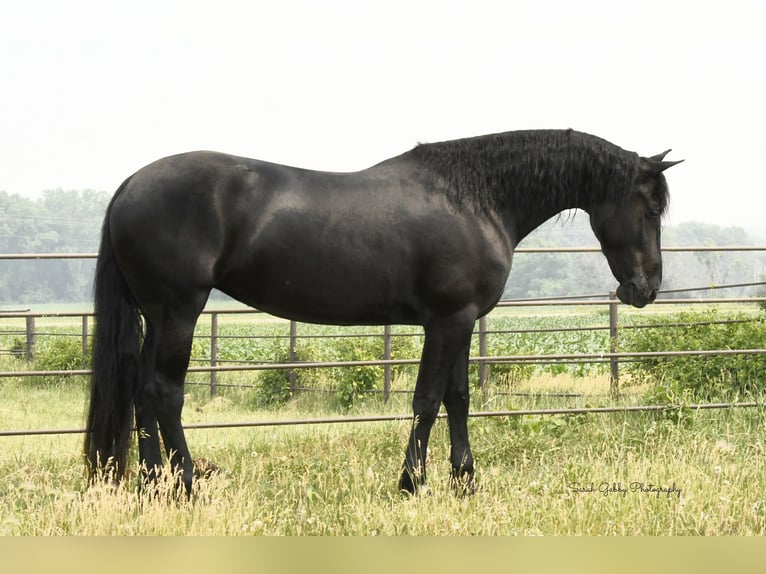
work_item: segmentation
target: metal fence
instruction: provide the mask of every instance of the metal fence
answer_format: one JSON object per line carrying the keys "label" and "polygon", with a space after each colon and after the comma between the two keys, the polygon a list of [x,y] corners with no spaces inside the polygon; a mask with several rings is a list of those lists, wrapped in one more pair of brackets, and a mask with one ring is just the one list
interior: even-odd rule
{"label": "metal fence", "polygon": [[[294,321],[288,322],[289,335],[224,336],[219,334],[219,325],[222,317],[229,315],[260,314],[257,309],[233,309],[205,310],[201,320],[210,322],[210,335],[201,335],[210,340],[210,355],[208,359],[196,359],[206,365],[188,367],[189,373],[210,373],[210,394],[214,396],[219,386],[217,374],[223,372],[239,372],[263,370],[285,370],[292,374],[298,369],[376,366],[384,367],[382,392],[386,401],[391,391],[392,376],[391,367],[399,365],[418,365],[419,357],[392,359],[392,338],[397,337],[417,337],[423,333],[393,333],[390,326],[384,326],[380,331],[348,334],[338,333],[321,335],[300,333],[300,324]],[[568,328],[488,330],[486,316],[479,320],[474,335],[478,340],[479,354],[470,358],[470,362],[478,365],[479,383],[482,391],[487,392],[489,365],[513,363],[538,364],[569,363],[608,363],[613,392],[617,390],[619,379],[619,366],[622,361],[651,357],[698,356],[766,353],[763,349],[735,349],[704,351],[660,351],[649,353],[620,352],[616,346],[620,330],[650,327],[642,325],[619,325],[619,303],[613,293],[607,298],[584,300],[551,299],[545,300],[502,301],[497,305],[498,309],[516,307],[552,307],[583,306],[608,308],[608,324]],[[80,340],[83,358],[87,356],[91,338],[91,328],[94,317],[93,312],[48,312],[10,311],[0,313],[0,319],[24,319],[24,328],[16,329],[0,328],[0,334],[23,337],[22,350],[0,349],[0,353],[22,354],[30,363],[34,358],[38,337],[76,337]],[[488,337],[505,334],[609,330],[609,347],[598,353],[488,355]],[[300,339],[336,339],[345,337],[363,338],[378,337],[383,339],[383,355],[380,359],[347,361],[298,361],[296,351]],[[278,338],[287,339],[290,359],[286,362],[219,361],[219,347],[222,340],[235,337],[241,339]],[[80,320],[81,328],[79,334],[66,334],[38,331],[38,319],[73,318]],[[719,303],[747,303],[766,302],[766,298],[751,297],[747,298],[692,298],[665,300],[659,299],[654,304],[685,305]],[[50,370],[0,371],[0,377],[89,375],[90,371],[84,364],[82,369]],[[717,286],[721,288],[762,285],[765,283],[752,283]],[[700,325],[730,323],[731,319],[720,321],[694,323]],[[296,389],[293,376],[291,383],[293,391],[307,389]]]}
{"label": "metal fence", "polygon": [[[529,364],[571,362],[608,363],[613,393],[618,389],[620,362],[653,357],[732,355],[766,355],[766,349],[727,349],[703,351],[664,351],[637,353],[620,352],[616,345],[620,329],[641,327],[619,324],[619,301],[612,295],[593,295],[502,301],[497,308],[526,307],[600,307],[608,310],[608,324],[573,328],[568,330],[609,330],[609,347],[598,353],[542,354],[519,354],[504,356],[489,356],[488,351],[488,336],[521,331],[488,330],[486,318],[479,319],[475,334],[479,353],[469,360],[478,366],[479,383],[483,392],[488,392],[489,365],[506,363]],[[218,359],[219,344],[223,337],[219,332],[220,318],[227,315],[260,313],[256,310],[231,308],[204,311],[204,316],[210,323],[210,356],[205,365],[194,365],[189,368],[189,373],[209,373],[210,395],[215,394],[219,385],[218,373],[278,369],[294,374],[297,369],[372,366],[383,367],[383,396],[387,400],[391,393],[392,367],[396,365],[418,365],[419,357],[392,359],[392,338],[399,336],[411,336],[416,334],[393,333],[390,326],[383,327],[381,332],[328,336],[378,336],[383,338],[383,356],[378,360],[317,362],[297,361],[296,348],[301,337],[299,324],[290,321],[288,335],[289,361],[277,363],[249,362],[245,364],[224,363]],[[94,317],[92,312],[39,313],[23,309],[0,311],[0,319],[23,320],[24,329],[0,329],[0,334],[12,334],[24,339],[23,352],[28,360],[33,359],[38,337],[54,335],[38,331],[38,318],[79,318],[81,326],[80,337],[83,356],[87,356]],[[694,287],[661,292],[655,304],[692,305],[719,303],[765,303],[766,297],[726,297],[678,298],[679,293],[758,286],[760,282]],[[0,371],[0,381],[4,377],[59,376],[82,376],[91,373],[84,364],[81,369],[58,370]],[[0,260],[14,260],[93,259],[97,254],[87,253],[63,254],[34,253],[0,255]],[[705,247],[665,247],[664,252],[711,251],[715,252],[766,251],[766,247],[746,246]],[[516,253],[577,253],[598,252],[598,248],[519,248]],[[399,417],[364,417],[363,420],[393,420]],[[22,433],[26,431],[0,431],[0,436]],[[55,431],[31,431],[30,434],[46,434],[59,432]],[[251,427],[266,423],[241,423]],[[239,422],[215,426],[240,426]],[[498,412],[496,416],[511,416],[511,413]],[[615,407],[619,410],[635,410],[631,407]],[[491,416],[491,413],[475,413],[475,416]],[[346,422],[355,420],[343,417],[336,420]],[[295,391],[295,376],[291,377],[291,385]],[[318,419],[309,419],[312,424],[325,421]],[[709,405],[696,405],[700,408],[716,408]],[[636,407],[646,410],[664,407]],[[548,411],[539,411],[540,414],[556,414]],[[308,424],[305,420],[290,424]],[[76,432],[71,428],[60,432]],[[663,294],[676,298],[662,298]],[[521,411],[512,411],[517,416]],[[276,421],[272,424],[286,424]]]}

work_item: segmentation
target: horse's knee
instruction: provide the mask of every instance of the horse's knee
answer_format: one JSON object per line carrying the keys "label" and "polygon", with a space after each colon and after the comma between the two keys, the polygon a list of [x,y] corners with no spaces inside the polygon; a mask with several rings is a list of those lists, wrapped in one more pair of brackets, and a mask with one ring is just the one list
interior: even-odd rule
{"label": "horse's knee", "polygon": [[143,397],[146,402],[151,405],[155,413],[159,416],[169,413],[180,413],[183,407],[184,401],[183,386],[174,383],[170,383],[159,377],[154,381],[143,388]]}
{"label": "horse's knee", "polygon": [[415,417],[415,421],[417,425],[431,427],[433,424],[438,414],[441,403],[441,401],[434,398],[427,397],[425,398],[415,398],[413,401],[413,413]]}
{"label": "horse's knee", "polygon": [[466,412],[468,411],[470,400],[468,393],[464,393],[459,391],[448,391],[445,394],[443,402],[448,411],[464,410]]}

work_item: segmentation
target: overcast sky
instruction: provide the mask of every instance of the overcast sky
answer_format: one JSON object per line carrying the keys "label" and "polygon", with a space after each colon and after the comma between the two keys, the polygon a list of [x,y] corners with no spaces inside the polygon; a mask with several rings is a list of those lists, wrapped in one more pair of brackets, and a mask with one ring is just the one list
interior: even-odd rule
{"label": "overcast sky", "polygon": [[687,160],[667,172],[672,197],[669,224],[693,220],[726,225],[765,226],[766,103],[766,10],[758,0],[617,2],[588,0],[465,2],[403,0],[239,1],[25,1],[0,4],[0,190],[29,196],[52,188],[113,190],[136,169],[161,156],[194,149],[211,149],[314,169],[357,170],[407,150],[417,143],[526,128],[574,128],[601,136],[623,147],[648,156],[673,147],[670,158]]}

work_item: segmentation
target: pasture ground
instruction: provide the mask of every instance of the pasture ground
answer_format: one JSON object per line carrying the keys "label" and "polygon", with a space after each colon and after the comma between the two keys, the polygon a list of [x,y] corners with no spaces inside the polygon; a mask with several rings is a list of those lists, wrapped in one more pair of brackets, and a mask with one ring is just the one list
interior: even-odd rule
{"label": "pasture ground", "polygon": [[[652,535],[761,535],[766,533],[766,441],[766,411],[762,408],[744,409],[665,413],[628,413],[471,419],[469,424],[477,465],[478,493],[467,497],[456,496],[448,486],[448,435],[444,419],[436,423],[430,446],[428,490],[415,497],[400,494],[396,485],[410,423],[404,421],[283,427],[189,430],[188,437],[194,455],[215,461],[224,471],[198,483],[192,501],[169,500],[170,485],[160,485],[157,498],[137,497],[134,480],[118,488],[86,488],[81,452],[82,435],[0,437],[0,535]],[[81,428],[85,406],[85,382],[73,380],[37,385],[4,379],[0,428]],[[189,387],[183,422],[216,422],[339,415],[326,399],[308,394],[277,410],[250,410],[241,389],[224,389],[211,400],[205,387]],[[528,382],[535,392],[571,390],[581,395],[576,399],[535,398],[501,395],[490,397],[490,409],[611,404],[606,377],[540,376]],[[351,414],[407,414],[409,397],[397,394],[387,405],[375,399],[355,408]],[[618,402],[636,404],[641,389],[628,387]]]}
{"label": "pasture ground", "polygon": [[[475,418],[469,424],[477,467],[478,493],[468,497],[456,496],[448,486],[448,433],[444,419],[436,423],[430,445],[428,489],[415,498],[400,494],[396,486],[410,424],[406,421],[321,425],[189,430],[187,434],[193,455],[216,462],[224,471],[198,483],[192,500],[169,500],[170,484],[160,485],[158,497],[137,497],[135,480],[126,481],[120,488],[86,488],[81,434],[0,437],[0,535],[490,535],[761,535],[766,533],[765,454],[766,409],[762,408],[695,411],[681,408],[665,412]],[[596,369],[576,366],[492,372],[489,397],[474,392],[472,411],[641,404],[649,390],[625,380],[617,399],[610,397],[604,364]],[[0,430],[82,428],[86,405],[86,382],[81,378],[55,379],[1,378]],[[204,385],[188,385],[184,420],[186,424],[340,416],[334,393],[304,392],[280,407],[262,407],[253,397],[253,389],[221,386],[213,399]],[[495,335],[489,342],[495,355],[529,352],[601,352],[609,345],[603,330],[589,333]],[[36,368],[70,369],[84,366],[78,351],[78,319],[54,319],[38,322],[56,336],[38,338],[41,358]],[[551,308],[534,315],[517,310],[502,309],[497,319],[499,327],[580,326],[606,322],[606,312],[566,312]],[[278,359],[272,339],[222,339],[219,360]],[[408,414],[410,395],[396,392],[387,404],[377,395],[359,395],[346,415]],[[233,315],[220,325],[222,334],[284,334],[285,323],[258,316]],[[320,358],[344,345],[308,339],[299,350]],[[407,367],[395,373],[394,390],[412,389],[414,369]],[[210,351],[204,321],[194,352],[203,361]],[[405,345],[406,339],[395,339],[394,356],[416,356],[417,344]],[[259,379],[253,374],[220,374],[220,383],[252,382]],[[308,373],[316,387],[332,386],[331,371]],[[21,359],[1,357],[2,371],[29,368]],[[667,312],[656,306],[640,315],[621,311],[621,320]],[[4,336],[2,349],[12,348],[19,336]],[[23,329],[23,320],[5,321],[11,328]],[[64,362],[41,365],[43,355]],[[345,351],[369,351],[368,347],[352,346]],[[57,336],[64,330],[74,335],[68,339]],[[204,382],[204,373],[189,379]]]}

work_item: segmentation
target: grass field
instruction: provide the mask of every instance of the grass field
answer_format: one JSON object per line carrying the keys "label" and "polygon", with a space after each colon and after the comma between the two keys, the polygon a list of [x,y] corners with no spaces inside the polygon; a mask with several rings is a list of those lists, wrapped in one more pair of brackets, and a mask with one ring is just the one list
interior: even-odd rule
{"label": "grass field", "polygon": [[[134,480],[115,490],[106,487],[86,488],[80,435],[0,437],[0,535],[277,535],[281,534],[310,535],[481,535],[588,534],[623,535],[766,534],[765,409],[747,409],[660,413],[626,413],[488,418],[472,419],[469,424],[477,465],[478,493],[468,497],[456,496],[448,486],[448,435],[444,419],[436,422],[430,446],[428,490],[413,498],[400,493],[396,487],[409,427],[408,421],[252,428],[188,430],[187,436],[194,456],[211,460],[224,471],[196,484],[192,500],[137,497]],[[311,418],[324,415],[407,414],[409,395],[397,394],[385,405],[378,394],[341,412],[336,401],[322,393],[303,393],[280,408],[257,408],[248,388],[223,388],[211,399],[207,387],[188,385],[184,423]],[[0,429],[82,428],[87,384],[79,379],[29,381],[14,377],[2,379],[3,400],[0,404]],[[538,372],[512,386],[514,392],[532,391],[542,396],[505,395],[497,385],[485,400],[475,392],[473,410],[624,404],[638,404],[647,389],[628,385],[618,399],[609,397],[607,375]],[[398,389],[411,387],[411,375],[404,371],[395,381]],[[569,399],[549,395],[561,391],[578,395]],[[3,370],[16,359],[4,358]]]}

